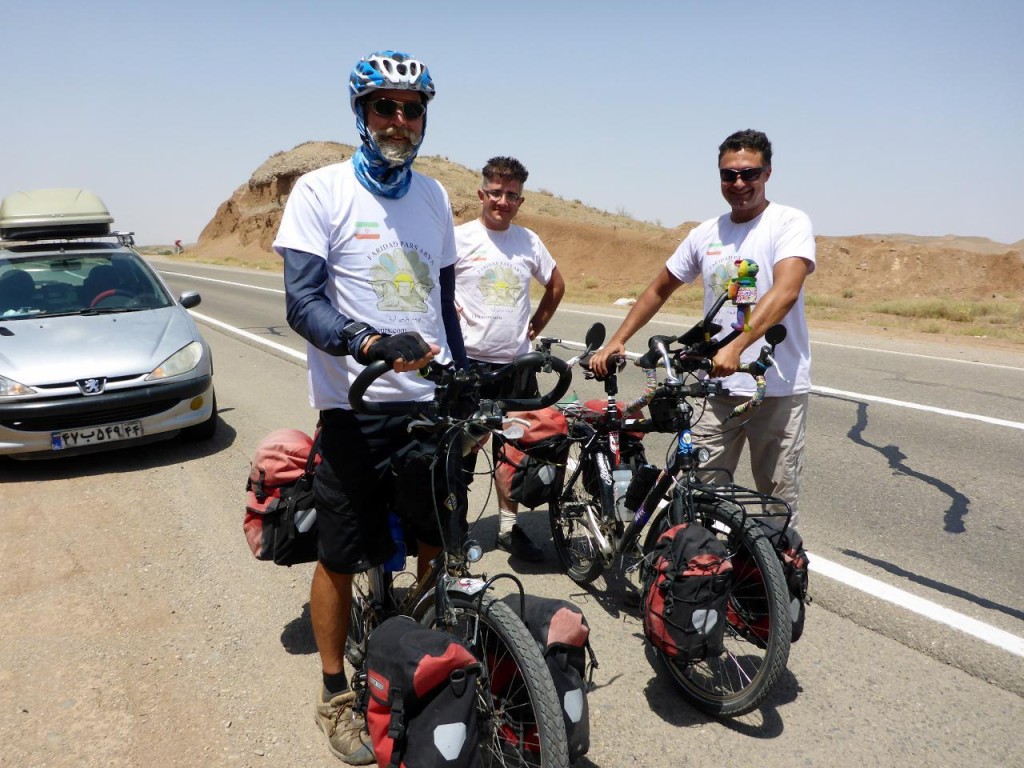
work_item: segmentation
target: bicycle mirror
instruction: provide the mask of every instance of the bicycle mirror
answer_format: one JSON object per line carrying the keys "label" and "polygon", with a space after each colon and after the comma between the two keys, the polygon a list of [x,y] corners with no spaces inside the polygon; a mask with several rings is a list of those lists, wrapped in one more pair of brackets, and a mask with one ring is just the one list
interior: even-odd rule
{"label": "bicycle mirror", "polygon": [[588,330],[585,337],[586,346],[588,350],[596,350],[604,343],[606,336],[606,330],[604,324],[599,322],[593,324]]}
{"label": "bicycle mirror", "polygon": [[773,346],[774,346],[782,342],[787,337],[787,331],[784,325],[780,324],[776,324],[769,328],[765,335],[766,341]]}

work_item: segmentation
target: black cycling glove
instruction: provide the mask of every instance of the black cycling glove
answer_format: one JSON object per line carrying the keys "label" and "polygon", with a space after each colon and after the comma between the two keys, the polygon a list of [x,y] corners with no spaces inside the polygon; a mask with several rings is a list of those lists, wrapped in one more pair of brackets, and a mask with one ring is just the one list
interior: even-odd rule
{"label": "black cycling glove", "polygon": [[426,356],[430,351],[430,347],[418,332],[407,332],[389,336],[383,336],[372,343],[365,355],[369,361],[382,360],[393,366],[396,361],[401,360],[412,362]]}

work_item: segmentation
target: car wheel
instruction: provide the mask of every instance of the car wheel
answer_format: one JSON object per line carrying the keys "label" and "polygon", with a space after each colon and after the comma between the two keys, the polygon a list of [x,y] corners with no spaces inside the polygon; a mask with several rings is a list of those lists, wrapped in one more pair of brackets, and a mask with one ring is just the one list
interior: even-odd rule
{"label": "car wheel", "polygon": [[193,426],[187,427],[182,430],[182,436],[185,440],[194,442],[209,440],[214,436],[217,426],[217,403],[215,392],[212,397],[213,405],[210,417],[202,423]]}

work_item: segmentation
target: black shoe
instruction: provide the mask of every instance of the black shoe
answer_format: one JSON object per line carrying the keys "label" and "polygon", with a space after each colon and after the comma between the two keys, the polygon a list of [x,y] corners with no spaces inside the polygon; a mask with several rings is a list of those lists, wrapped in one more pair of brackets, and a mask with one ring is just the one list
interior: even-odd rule
{"label": "black shoe", "polygon": [[499,533],[496,540],[496,548],[508,552],[514,557],[529,562],[540,562],[544,560],[544,554],[542,549],[531,541],[522,529],[517,524],[512,527],[511,533]]}

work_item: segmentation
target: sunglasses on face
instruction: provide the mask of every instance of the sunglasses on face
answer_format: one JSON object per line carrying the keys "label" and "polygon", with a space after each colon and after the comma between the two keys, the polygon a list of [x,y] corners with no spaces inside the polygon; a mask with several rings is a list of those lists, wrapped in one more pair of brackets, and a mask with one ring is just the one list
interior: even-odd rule
{"label": "sunglasses on face", "polygon": [[369,103],[375,114],[383,118],[393,118],[400,109],[406,120],[415,120],[423,116],[426,112],[426,108],[420,101],[402,102],[386,98],[379,98]]}
{"label": "sunglasses on face", "polygon": [[737,170],[731,169],[719,169],[720,177],[721,181],[727,183],[734,183],[738,178],[746,182],[752,182],[760,179],[765,170],[765,167],[754,167]]}
{"label": "sunglasses on face", "polygon": [[521,195],[514,192],[490,189],[483,189],[482,191],[494,202],[499,202],[503,196],[509,204],[515,204],[519,202],[524,198]]}

